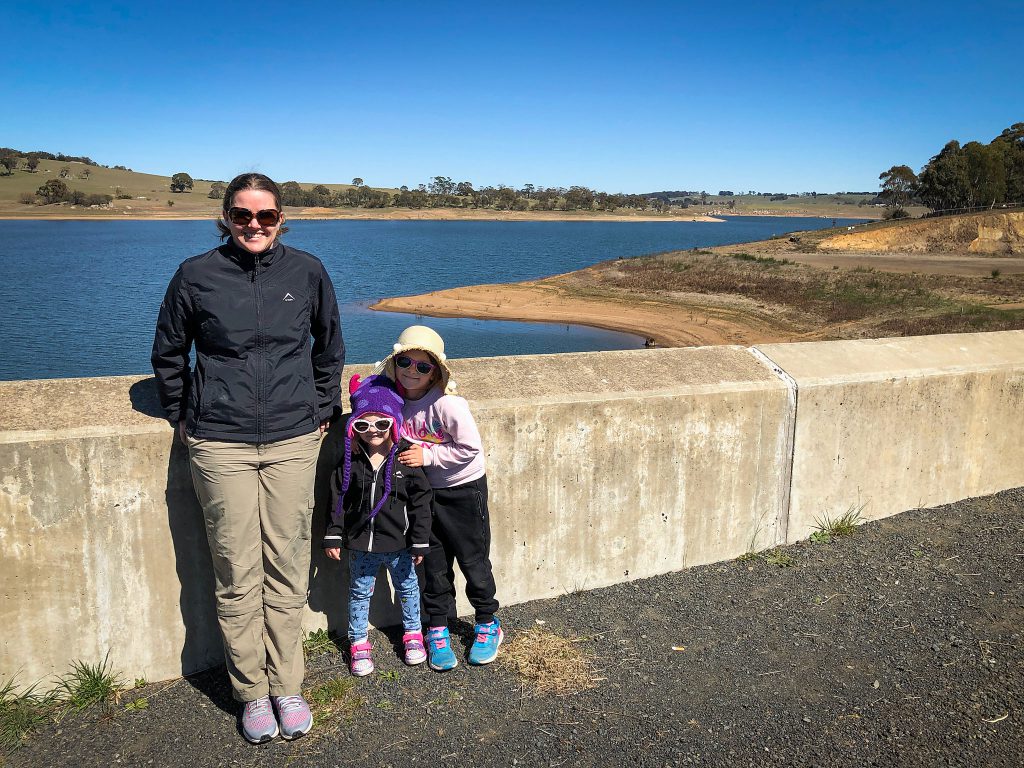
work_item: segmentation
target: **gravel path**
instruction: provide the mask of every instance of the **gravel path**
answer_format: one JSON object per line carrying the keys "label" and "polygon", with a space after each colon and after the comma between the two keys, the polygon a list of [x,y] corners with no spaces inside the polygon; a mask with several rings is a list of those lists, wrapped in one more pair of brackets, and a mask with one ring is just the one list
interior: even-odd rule
{"label": "gravel path", "polygon": [[[734,561],[510,608],[502,613],[512,643],[517,632],[540,627],[580,639],[576,646],[595,655],[595,688],[566,695],[538,694],[526,687],[507,659],[488,668],[461,666],[446,675],[404,667],[377,637],[378,675],[352,682],[340,655],[327,653],[310,660],[310,688],[339,677],[350,689],[331,705],[333,713],[306,739],[252,747],[241,741],[223,670],[130,692],[117,707],[96,708],[39,731],[7,761],[12,766],[437,766],[1004,766],[1018,768],[1024,759],[1024,488],[863,525],[853,536],[824,543],[803,543],[779,550],[793,560],[788,568],[760,559]],[[126,710],[124,704],[145,695],[146,709]]]}

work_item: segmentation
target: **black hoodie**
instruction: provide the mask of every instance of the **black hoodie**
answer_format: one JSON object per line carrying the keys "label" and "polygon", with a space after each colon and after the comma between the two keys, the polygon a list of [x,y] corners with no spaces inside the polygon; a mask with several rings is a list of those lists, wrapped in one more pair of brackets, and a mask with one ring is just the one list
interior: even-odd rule
{"label": "black hoodie", "polygon": [[[162,404],[172,425],[184,419],[187,433],[196,438],[249,443],[274,442],[310,433],[338,410],[341,371],[344,361],[344,347],[334,288],[321,262],[312,255],[277,242],[256,256],[230,242],[182,262],[172,279],[160,308],[152,354],[152,363]],[[195,367],[190,370],[189,350],[195,344]]]}
{"label": "black hoodie", "polygon": [[[354,450],[351,458],[350,483],[343,500],[340,520],[337,508],[344,477],[344,467],[341,463],[331,476],[331,510],[335,511],[324,538],[323,548],[341,547],[362,552],[388,553],[411,549],[413,555],[426,555],[429,548],[432,491],[422,469],[404,466],[395,459],[391,468],[391,492],[378,514],[370,521],[370,513],[384,493],[387,459],[374,471],[361,442],[354,441]],[[396,455],[412,445],[403,438],[395,451]]]}

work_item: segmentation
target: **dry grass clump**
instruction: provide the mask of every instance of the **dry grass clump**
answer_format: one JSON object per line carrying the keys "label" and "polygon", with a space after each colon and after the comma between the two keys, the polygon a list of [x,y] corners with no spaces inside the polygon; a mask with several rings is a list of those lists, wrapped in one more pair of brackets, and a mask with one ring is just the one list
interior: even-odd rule
{"label": "dry grass clump", "polygon": [[578,640],[567,638],[545,629],[538,628],[516,633],[514,638],[503,650],[501,658],[507,663],[511,664],[526,684],[539,693],[551,693],[562,696],[576,693],[596,687],[597,683],[593,667],[594,654],[581,650]]}

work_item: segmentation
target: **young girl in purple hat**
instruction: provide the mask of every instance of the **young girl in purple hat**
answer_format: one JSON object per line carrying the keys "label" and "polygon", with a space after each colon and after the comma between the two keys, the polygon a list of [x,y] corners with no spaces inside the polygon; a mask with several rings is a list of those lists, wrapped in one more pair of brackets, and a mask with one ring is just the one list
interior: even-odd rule
{"label": "young girl in purple hat", "polygon": [[409,665],[421,664],[426,658],[420,618],[420,593],[415,569],[428,551],[431,522],[431,489],[422,469],[404,466],[396,461],[396,455],[412,446],[400,436],[403,400],[385,376],[371,376],[361,382],[355,375],[350,383],[352,411],[347,428],[343,461],[331,476],[333,514],[323,542],[327,556],[340,561],[342,548],[349,550],[350,579],[348,636],[351,650],[350,672],[359,677],[373,673],[372,646],[368,639],[369,606],[379,568],[386,564],[402,605],[404,660]]}

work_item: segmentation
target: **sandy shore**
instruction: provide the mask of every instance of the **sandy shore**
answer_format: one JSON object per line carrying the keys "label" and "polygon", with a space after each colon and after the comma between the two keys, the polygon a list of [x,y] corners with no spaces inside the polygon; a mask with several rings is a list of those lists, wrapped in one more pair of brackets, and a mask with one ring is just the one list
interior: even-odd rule
{"label": "sandy shore", "polygon": [[400,312],[438,317],[469,317],[481,319],[583,325],[633,334],[652,340],[659,346],[680,347],[731,344],[748,345],[786,340],[797,336],[792,330],[780,327],[754,311],[716,305],[712,299],[670,303],[653,298],[636,300],[626,297],[580,295],[571,285],[573,273],[535,281],[518,283],[468,286],[418,295],[385,299],[371,306],[372,310]]}
{"label": "sandy shore", "polygon": [[[457,317],[583,325],[634,334],[654,341],[658,346],[743,345],[820,338],[829,331],[825,326],[814,329],[793,326],[767,307],[735,295],[641,293],[614,286],[605,277],[615,270],[614,263],[604,263],[571,273],[520,283],[467,286],[412,296],[386,298],[370,309],[440,317]],[[986,277],[994,273],[1008,276],[1024,273],[1024,257],[972,255],[963,253],[867,253],[809,252],[785,238],[711,248],[712,253],[743,254],[796,262],[825,271],[853,269],[941,276]],[[987,305],[1007,310],[1019,306],[1015,296],[1006,295]]]}

